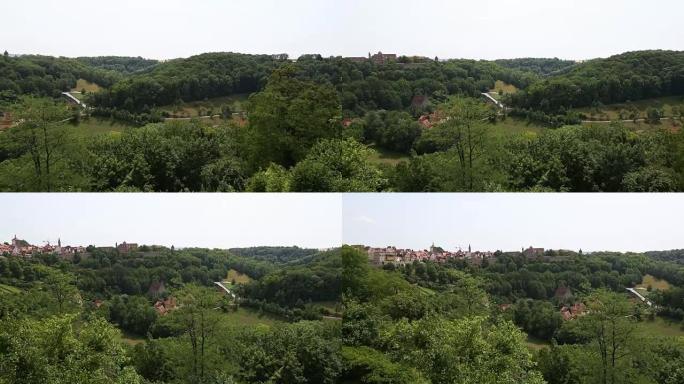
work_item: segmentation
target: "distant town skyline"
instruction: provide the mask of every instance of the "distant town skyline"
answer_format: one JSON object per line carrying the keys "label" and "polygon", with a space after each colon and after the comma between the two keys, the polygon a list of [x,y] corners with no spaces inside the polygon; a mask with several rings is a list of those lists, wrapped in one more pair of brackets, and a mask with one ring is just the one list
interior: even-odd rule
{"label": "distant town skyline", "polygon": [[340,196],[323,194],[93,194],[20,194],[0,194],[0,205],[4,217],[0,224],[0,243],[9,242],[14,235],[35,245],[43,245],[45,240],[55,244],[60,237],[63,245],[78,245],[113,246],[124,241],[139,244],[184,247],[221,248],[260,246],[298,246],[308,248],[329,248],[341,245]]}
{"label": "distant town skyline", "polygon": [[206,52],[226,51],[270,54],[287,53],[294,57],[315,52],[327,56],[364,56],[370,51],[445,58],[489,59],[527,57],[555,57],[578,60],[609,56],[627,51],[650,49],[684,50],[684,29],[680,28],[680,16],[684,10],[684,2],[665,0],[647,4],[638,0],[571,0],[565,1],[527,0],[483,0],[476,2],[387,0],[293,0],[286,2],[275,0],[194,1],[186,0],[102,0],[24,0],[5,2],[3,9],[3,21],[0,25],[1,49],[16,54],[42,54],[74,57],[107,55],[136,56],[159,59],[186,57]]}
{"label": "distant town skyline", "polygon": [[519,251],[524,248],[535,247],[589,252],[602,251],[638,252],[684,248],[684,239],[681,235],[680,218],[684,212],[684,196],[677,194],[429,194],[385,194],[379,195],[357,194],[344,194],[343,199],[343,237],[345,244],[378,247],[392,246],[405,249],[423,249],[433,243],[446,249],[466,249],[470,244],[473,250],[490,251]]}

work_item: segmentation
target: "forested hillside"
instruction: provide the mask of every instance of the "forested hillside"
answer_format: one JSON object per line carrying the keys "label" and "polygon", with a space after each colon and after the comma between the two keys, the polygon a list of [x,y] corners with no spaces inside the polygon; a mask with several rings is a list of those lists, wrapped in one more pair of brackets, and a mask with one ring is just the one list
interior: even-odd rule
{"label": "forested hillside", "polygon": [[[402,191],[407,192],[468,191],[667,192],[684,190],[684,90],[681,86],[682,52],[642,51],[575,64],[553,59],[522,59],[497,62],[399,57],[380,64],[373,60],[307,55],[292,61],[280,56],[211,53],[155,64],[139,58],[85,58],[3,57],[0,70],[7,72],[0,110],[8,113],[0,123],[0,191],[318,191]],[[81,82],[86,93],[73,92],[88,108],[52,98]]]}
{"label": "forested hillside", "polygon": [[[377,382],[410,383],[645,383],[670,383],[682,380],[684,357],[682,322],[682,292],[684,269],[651,260],[641,254],[604,253],[585,255],[580,252],[547,250],[542,256],[529,258],[518,252],[496,253],[495,257],[479,263],[456,260],[444,263],[418,261],[405,265],[385,264],[382,268],[371,266],[366,252],[344,246],[342,253],[345,308],[342,326],[343,354],[353,369],[344,373],[348,382]],[[628,296],[625,287],[636,287],[658,305],[654,308]],[[663,288],[641,286],[643,281],[658,281]]]}
{"label": "forested hillside", "polygon": [[295,382],[336,383],[343,368],[339,336],[341,266],[339,250],[315,254],[292,268],[280,262],[277,255],[269,257],[266,248],[259,248],[260,260],[223,250],[183,249],[143,246],[129,252],[90,246],[85,252],[65,258],[52,254],[36,254],[31,257],[0,256],[0,380],[9,383],[62,382],[97,383],[262,383],[275,377],[296,377]]}
{"label": "forested hillside", "polygon": [[605,59],[595,59],[573,67],[565,73],[550,77],[534,84],[524,91],[511,97],[511,103],[516,107],[533,109],[549,113],[555,113],[575,107],[591,106],[596,103],[610,104],[629,100],[633,101],[664,96],[684,94],[684,52],[674,51],[639,51],[618,55]]}
{"label": "forested hillside", "polygon": [[94,67],[83,63],[79,60],[67,58],[58,58],[46,56],[28,56],[14,57],[4,56],[0,61],[0,102],[4,100],[13,100],[20,96],[25,95],[56,97],[62,92],[70,90],[75,87],[78,79],[84,79],[106,87],[114,84],[120,77],[117,73]]}
{"label": "forested hillside", "polygon": [[578,64],[577,62],[570,60],[563,60],[556,58],[552,59],[540,58],[521,58],[519,59],[505,59],[495,60],[495,63],[507,68],[516,69],[523,71],[531,72],[543,76],[553,74],[557,72],[564,71]]}
{"label": "forested hillside", "polygon": [[147,70],[148,70],[160,63],[156,60],[146,59],[139,57],[103,56],[98,57],[78,57],[77,60],[92,67],[104,69],[126,74]]}

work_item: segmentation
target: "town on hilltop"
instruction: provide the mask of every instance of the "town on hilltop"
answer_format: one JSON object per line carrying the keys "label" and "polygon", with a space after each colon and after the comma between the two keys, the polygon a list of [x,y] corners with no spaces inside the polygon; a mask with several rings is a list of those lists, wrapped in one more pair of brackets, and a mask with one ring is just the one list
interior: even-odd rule
{"label": "town on hilltop", "polygon": [[[353,246],[368,253],[369,260],[373,265],[380,266],[391,264],[397,266],[417,262],[431,261],[441,263],[453,260],[463,260],[476,265],[480,264],[485,260],[493,260],[503,252],[498,251],[494,252],[488,251],[473,251],[471,246],[469,245],[467,250],[459,249],[455,251],[448,251],[433,244],[429,250],[424,250],[402,249],[392,246],[381,248],[377,248],[360,245]],[[548,258],[560,256],[554,255],[546,254],[544,248],[536,248],[531,246],[520,251],[526,258],[535,258],[544,257]]]}
{"label": "town on hilltop", "polygon": [[[11,243],[0,243],[0,255],[4,256],[8,255],[29,257],[38,254],[55,254],[58,256],[69,259],[78,254],[83,255],[87,254],[90,247],[78,246],[62,245],[61,238],[59,238],[56,245],[51,244],[47,241],[43,246],[31,244],[25,240],[18,239],[16,235],[12,238]],[[128,243],[124,242],[120,244],[116,243],[114,247],[97,247],[107,249],[115,249],[123,253],[135,251],[139,248],[137,243]]]}

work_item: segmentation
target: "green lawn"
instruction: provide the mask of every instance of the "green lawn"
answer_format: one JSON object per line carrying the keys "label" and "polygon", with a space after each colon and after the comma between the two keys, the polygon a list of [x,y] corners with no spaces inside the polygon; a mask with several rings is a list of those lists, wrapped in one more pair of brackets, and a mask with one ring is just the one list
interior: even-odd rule
{"label": "green lawn", "polygon": [[[645,122],[641,121],[636,123],[632,122],[622,122],[621,124],[626,128],[638,133],[641,132],[651,131],[664,129],[670,131],[675,132],[681,129],[682,124],[677,121],[668,120],[662,121],[658,124],[649,124]],[[609,123],[591,123],[589,122],[582,125],[599,128],[608,126]]]}
{"label": "green lawn", "polygon": [[548,341],[542,340],[530,335],[528,335],[526,340],[526,344],[530,349],[535,350],[539,350],[550,346],[551,345]]}
{"label": "green lawn", "polygon": [[661,290],[665,291],[670,289],[671,285],[666,281],[647,274],[643,278],[642,283],[634,287],[638,289],[644,288],[642,289],[647,289],[649,285],[654,289]]}
{"label": "green lawn", "polygon": [[515,86],[500,80],[496,80],[494,88],[489,91],[490,95],[497,100],[501,98],[501,93],[508,94],[516,93],[519,90]]}
{"label": "green lawn", "polygon": [[70,91],[81,92],[83,89],[87,92],[98,92],[102,89],[98,84],[92,83],[86,80],[82,79],[78,79],[76,86]]}
{"label": "green lawn", "polygon": [[248,276],[237,271],[233,269],[229,270],[226,278],[223,283],[227,283],[231,285],[232,285],[232,281],[234,280],[236,284],[245,284],[250,282],[251,280],[252,279]]}
{"label": "green lawn", "polygon": [[86,137],[94,136],[100,134],[104,134],[112,132],[122,132],[133,127],[133,126],[107,119],[98,117],[91,117],[86,119],[82,119],[80,123],[74,127],[79,135]]}
{"label": "green lawn", "polygon": [[504,120],[488,126],[495,137],[504,137],[514,135],[523,134],[536,135],[542,132],[545,128],[541,126],[529,123],[523,119],[509,117]]}
{"label": "green lawn", "polygon": [[375,146],[376,145],[369,145],[369,147],[375,150],[373,156],[371,156],[370,160],[378,164],[382,164],[395,165],[403,161],[409,161],[409,156],[405,154],[396,152]]}
{"label": "green lawn", "polygon": [[226,324],[233,325],[263,325],[272,326],[282,322],[282,320],[270,314],[261,314],[261,315],[251,308],[241,308],[236,311],[223,312]]}
{"label": "green lawn", "polygon": [[239,94],[230,96],[215,98],[199,101],[188,102],[176,105],[169,105],[158,108],[162,111],[168,112],[173,117],[177,117],[181,118],[188,117],[194,117],[207,115],[209,111],[213,114],[220,114],[222,105],[230,105],[232,112],[241,112],[245,111],[245,103],[249,95],[247,94]]}
{"label": "green lawn", "polygon": [[662,318],[658,317],[653,321],[644,321],[640,323],[640,329],[643,334],[649,336],[681,337],[684,337],[684,323],[678,323]]}
{"label": "green lawn", "polygon": [[684,97],[680,96],[672,96],[670,97],[665,97],[642,100],[633,102],[612,104],[603,106],[598,109],[591,107],[578,108],[574,110],[581,113],[591,120],[615,120],[619,119],[619,112],[622,110],[628,110],[633,106],[639,110],[640,118],[645,118],[647,109],[651,107],[662,107],[666,117],[672,116],[672,106],[684,106]]}

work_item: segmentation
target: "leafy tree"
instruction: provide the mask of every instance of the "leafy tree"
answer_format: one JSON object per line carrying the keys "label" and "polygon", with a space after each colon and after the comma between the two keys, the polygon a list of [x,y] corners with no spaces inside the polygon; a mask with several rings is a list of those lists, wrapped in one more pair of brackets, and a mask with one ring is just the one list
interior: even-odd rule
{"label": "leafy tree", "polygon": [[183,325],[185,334],[191,347],[192,360],[191,361],[191,375],[190,380],[202,383],[206,377],[207,356],[210,344],[212,343],[215,330],[218,323],[219,319],[214,312],[218,302],[217,296],[214,290],[207,288],[196,286],[187,286],[179,296],[181,307],[176,315],[180,317]]}
{"label": "leafy tree", "polygon": [[389,354],[395,360],[420,371],[433,383],[544,383],[541,374],[533,369],[534,363],[524,343],[524,335],[511,322],[502,322],[495,325],[489,325],[484,317],[472,317],[459,320],[449,320],[437,318],[429,318],[411,323],[404,321],[397,323],[392,330],[383,335],[385,345],[389,348]]}
{"label": "leafy tree", "polygon": [[251,95],[249,106],[250,125],[253,135],[254,149],[253,158],[255,164],[264,166],[272,162],[288,167],[303,159],[309,150],[319,139],[339,137],[341,130],[339,122],[341,111],[336,91],[331,87],[300,80],[294,77],[294,68],[289,67],[277,70],[272,75],[264,91]]}
{"label": "leafy tree", "polygon": [[592,336],[592,348],[598,359],[598,368],[596,373],[600,383],[605,384],[622,383],[625,375],[629,374],[631,364],[629,360],[632,338],[636,328],[634,319],[630,317],[632,312],[629,303],[623,295],[602,290],[594,293],[587,299],[589,313],[581,319],[583,325]]}
{"label": "leafy tree", "polygon": [[319,141],[304,159],[295,166],[292,171],[292,190],[300,192],[314,192],[334,191],[341,192],[369,192],[382,190],[386,184],[386,180],[382,176],[381,171],[370,162],[371,151],[361,144],[351,139],[342,140],[336,139]]}
{"label": "leafy tree", "polygon": [[119,332],[100,317],[81,323],[76,330],[73,324],[75,319],[73,315],[62,316],[43,318],[39,320],[27,319],[4,321],[0,330],[3,352],[0,356],[0,376],[8,383],[93,383],[132,384],[143,382],[132,367],[128,367],[125,347],[120,340]]}

